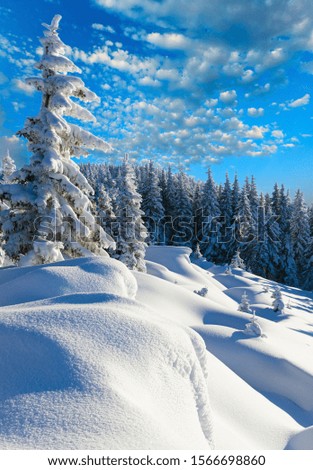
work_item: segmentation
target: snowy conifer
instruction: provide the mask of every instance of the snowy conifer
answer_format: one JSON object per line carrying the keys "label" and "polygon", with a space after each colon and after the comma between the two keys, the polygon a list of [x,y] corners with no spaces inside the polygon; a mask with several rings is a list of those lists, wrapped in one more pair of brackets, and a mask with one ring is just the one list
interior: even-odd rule
{"label": "snowy conifer", "polygon": [[16,171],[16,166],[14,161],[11,157],[9,151],[10,150],[7,150],[7,154],[3,157],[2,162],[2,181],[4,184],[10,182],[10,178],[12,174]]}
{"label": "snowy conifer", "polygon": [[145,166],[145,175],[143,189],[141,193],[142,197],[142,203],[141,207],[144,213],[144,220],[148,235],[148,242],[152,244],[156,244],[164,241],[164,239],[162,227],[163,227],[164,209],[162,199],[161,189],[159,185],[159,180],[157,170],[153,162],[151,161]]}
{"label": "snowy conifer", "polygon": [[176,245],[185,245],[192,246],[193,236],[194,232],[193,227],[193,208],[192,193],[187,175],[181,170],[175,177],[174,182],[175,180],[174,207],[175,207],[173,215],[173,228],[172,243]]}
{"label": "snowy conifer", "polygon": [[234,244],[233,243],[234,228],[233,227],[233,218],[232,195],[231,186],[227,172],[225,181],[220,197],[219,203],[222,220],[221,231],[221,241],[219,245],[220,257],[223,262],[230,262],[233,255],[234,254],[231,248]]}
{"label": "snowy conifer", "polygon": [[197,243],[193,252],[192,255],[194,259],[198,259],[202,258],[202,254],[200,248],[199,243]]}
{"label": "snowy conifer", "polygon": [[249,300],[247,295],[245,291],[241,298],[241,302],[238,307],[238,311],[246,312],[247,313],[251,313],[251,310]]}
{"label": "snowy conifer", "polygon": [[217,262],[219,261],[219,242],[221,241],[220,232],[220,218],[221,214],[218,201],[217,189],[210,168],[208,171],[208,178],[203,188],[202,205],[202,211],[203,220],[201,238],[201,250],[205,258],[210,261]]}
{"label": "snowy conifer", "polygon": [[280,190],[280,210],[279,219],[281,248],[280,252],[281,266],[281,272],[276,280],[285,284],[293,286],[298,286],[299,284],[296,265],[294,257],[290,228],[290,222],[292,209],[289,193],[286,193],[283,185]]}
{"label": "snowy conifer", "polygon": [[240,195],[236,212],[236,227],[235,234],[238,245],[247,266],[250,268],[250,264],[253,264],[255,251],[255,247],[257,242],[256,232],[255,229],[255,225],[252,214],[249,197],[249,186],[247,183],[243,188]]}
{"label": "snowy conifer", "polygon": [[246,323],[244,333],[250,336],[265,337],[267,336],[263,334],[262,329],[260,325],[256,320],[256,318],[255,311],[252,312],[252,317],[251,321],[247,324]]}
{"label": "snowy conifer", "polygon": [[308,268],[308,259],[307,254],[311,241],[309,219],[307,207],[304,201],[303,194],[298,190],[295,196],[292,208],[292,211],[290,223],[290,229],[292,245],[292,248],[298,272],[298,279],[303,282],[305,277],[305,274]]}
{"label": "snowy conifer", "polygon": [[166,175],[166,186],[162,188],[163,205],[165,212],[166,216],[165,237],[165,243],[170,245],[174,243],[173,242],[175,231],[174,226],[174,222],[176,215],[176,206],[175,202],[176,192],[176,187],[172,170],[171,166],[169,166]]}
{"label": "snowy conifer", "polygon": [[116,219],[113,208],[111,199],[103,184],[100,184],[97,189],[97,209],[98,221],[101,226],[105,231],[105,232],[111,236],[113,236],[113,225]]}
{"label": "snowy conifer", "polygon": [[45,30],[42,40],[43,54],[36,66],[42,73],[42,78],[29,78],[26,82],[42,93],[42,102],[39,114],[26,120],[24,128],[17,134],[29,140],[28,147],[32,155],[30,163],[14,174],[14,184],[1,186],[0,195],[10,201],[11,209],[3,224],[6,253],[15,261],[24,264],[38,264],[52,262],[63,259],[63,253],[70,257],[83,256],[88,254],[105,255],[105,249],[115,244],[97,224],[91,210],[92,206],[89,197],[93,191],[77,165],[70,158],[74,156],[88,155],[88,150],[97,148],[106,151],[110,149],[109,145],[89,132],[65,120],[64,115],[92,122],[94,118],[90,112],[71,99],[72,96],[86,102],[97,100],[96,95],[85,87],[82,79],[66,74],[81,71],[65,55],[66,48],[60,39],[57,32],[61,16],[56,14],[50,25],[44,24]]}
{"label": "snowy conifer", "polygon": [[233,257],[230,264],[230,267],[234,269],[246,269],[246,268],[245,264],[243,260],[240,256],[240,251],[238,250]]}
{"label": "snowy conifer", "polygon": [[130,269],[145,272],[145,263],[144,259],[145,255],[147,232],[142,219],[143,213],[141,206],[142,199],[136,188],[134,168],[130,164],[126,155],[117,181],[119,190],[117,196],[115,213],[116,217],[116,224],[118,232],[116,235],[116,251],[114,256],[126,265]]}
{"label": "snowy conifer", "polygon": [[277,286],[272,296],[273,298],[274,296],[273,307],[274,312],[278,312],[278,314],[284,314],[285,303],[284,302],[282,296],[281,289]]}

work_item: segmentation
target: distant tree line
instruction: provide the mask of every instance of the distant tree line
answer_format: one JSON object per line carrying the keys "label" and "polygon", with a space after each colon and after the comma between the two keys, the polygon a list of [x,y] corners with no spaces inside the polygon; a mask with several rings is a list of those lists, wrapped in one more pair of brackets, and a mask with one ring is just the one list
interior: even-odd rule
{"label": "distant tree line", "polygon": [[[161,168],[152,161],[144,164],[133,166],[127,163],[128,169],[132,168],[132,190],[126,194],[122,179],[125,163],[121,166],[105,164],[83,164],[80,168],[95,192],[94,203],[104,229],[116,242],[120,248],[127,243],[126,226],[134,234],[134,224],[140,226],[137,218],[141,218],[145,229],[141,228],[138,243],[173,245],[187,245],[195,251],[199,249],[206,259],[218,264],[229,264],[238,250],[250,272],[285,284],[313,290],[313,206],[307,207],[302,193],[299,189],[292,201],[286,188],[275,183],[272,194],[259,193],[256,186],[255,178],[247,178],[241,188],[236,175],[232,183],[226,173],[225,184],[216,184],[209,169],[206,181],[197,181],[182,171],[174,173],[171,167]],[[136,205],[136,221],[132,219]]]}

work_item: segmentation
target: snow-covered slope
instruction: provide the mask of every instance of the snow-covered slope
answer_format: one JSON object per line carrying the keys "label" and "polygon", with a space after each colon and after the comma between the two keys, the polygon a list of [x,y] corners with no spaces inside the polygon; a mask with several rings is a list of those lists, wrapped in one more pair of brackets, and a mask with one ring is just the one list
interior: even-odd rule
{"label": "snow-covered slope", "polygon": [[33,448],[129,449],[212,448],[211,416],[207,386],[208,374],[203,341],[192,330],[160,318],[147,307],[133,300],[137,285],[133,275],[118,261],[96,258],[61,262],[44,267],[18,268],[1,271],[1,303],[13,304],[16,295],[18,304],[0,308],[0,449]]}
{"label": "snow-covered slope", "polygon": [[[276,284],[241,270],[234,270],[232,275],[224,274],[225,268],[212,265],[203,260],[196,260],[197,265],[190,263],[190,249],[181,247],[150,247],[147,252],[148,273],[161,278],[156,280],[146,275],[136,273],[139,289],[136,297],[144,303],[152,302],[153,308],[166,317],[194,328],[204,338],[208,352],[209,369],[215,379],[209,382],[209,388],[215,422],[216,448],[283,448],[289,446],[289,436],[303,430],[302,426],[313,425],[313,294],[282,285],[283,298],[288,307],[285,315],[279,316],[273,311],[271,294]],[[257,319],[263,333],[263,337],[252,337],[245,334],[245,326],[251,319],[252,315],[237,310],[243,293],[248,295],[251,308],[256,311]],[[208,289],[207,297],[201,297],[193,292],[204,287]],[[313,449],[313,441],[307,445],[308,437],[301,442]]]}
{"label": "snow-covered slope", "polygon": [[[130,272],[120,263],[111,259],[89,258],[66,261],[40,267],[0,269],[0,420],[0,448],[201,449],[215,447],[219,449],[313,449],[312,433],[313,421],[313,368],[312,359],[313,338],[312,293],[282,286],[283,299],[289,307],[281,317],[271,309],[273,283],[239,270],[232,275],[224,275],[224,269],[198,259],[197,265],[190,262],[190,249],[181,247],[150,247],[147,252],[147,274]],[[252,318],[251,314],[238,311],[238,305],[244,292],[256,313],[256,320],[263,336],[246,335],[245,326]],[[204,297],[194,292],[206,288]]]}

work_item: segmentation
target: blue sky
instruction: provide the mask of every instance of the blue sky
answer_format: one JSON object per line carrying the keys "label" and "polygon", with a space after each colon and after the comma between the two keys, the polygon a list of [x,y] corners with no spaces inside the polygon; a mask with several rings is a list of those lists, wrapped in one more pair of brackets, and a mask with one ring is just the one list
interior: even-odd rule
{"label": "blue sky", "polygon": [[[0,15],[0,93],[1,153],[5,153],[7,146],[20,165],[25,157],[25,143],[15,137],[15,132],[22,127],[25,118],[38,112],[40,96],[25,85],[24,79],[37,73],[33,66],[40,56],[41,22],[50,22],[55,13],[62,14],[60,37],[69,47],[70,58],[82,69],[82,77],[88,87],[99,95],[101,103],[90,106],[98,121],[92,132],[103,137],[116,149],[110,158],[117,159],[127,151],[136,159],[152,158],[162,163],[183,166],[198,178],[204,178],[207,167],[211,165],[216,181],[221,182],[227,170],[231,177],[237,172],[241,180],[254,173],[260,190],[270,192],[275,181],[285,184],[293,193],[298,186],[304,191],[307,201],[312,203],[313,145],[312,95],[313,85],[313,13],[311,0],[192,0],[67,0],[63,1],[37,0],[1,0]],[[92,157],[98,161],[109,157],[99,154]]]}

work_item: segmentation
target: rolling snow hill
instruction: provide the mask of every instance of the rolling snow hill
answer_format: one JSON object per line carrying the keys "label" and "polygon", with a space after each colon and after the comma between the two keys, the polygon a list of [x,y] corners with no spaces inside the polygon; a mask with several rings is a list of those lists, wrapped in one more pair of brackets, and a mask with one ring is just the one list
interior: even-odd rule
{"label": "rolling snow hill", "polygon": [[[282,285],[282,292],[287,314],[279,315],[273,311],[271,294],[276,284],[240,270],[225,275],[224,269],[201,260],[190,263],[190,249],[181,247],[150,247],[147,252],[147,274],[129,271],[120,262],[105,258],[82,258],[42,266],[0,269],[0,448],[91,449],[286,449],[313,449],[313,294]],[[251,323],[252,315],[237,310],[244,292],[255,312],[258,331],[263,335],[247,334],[246,323]]]}

